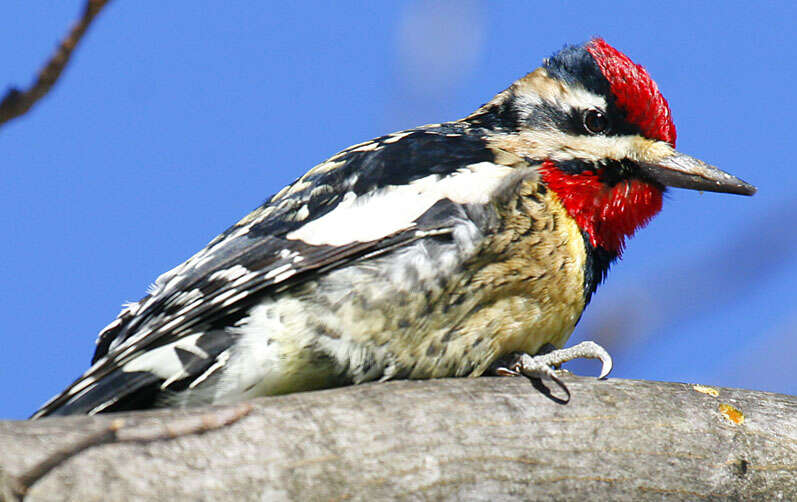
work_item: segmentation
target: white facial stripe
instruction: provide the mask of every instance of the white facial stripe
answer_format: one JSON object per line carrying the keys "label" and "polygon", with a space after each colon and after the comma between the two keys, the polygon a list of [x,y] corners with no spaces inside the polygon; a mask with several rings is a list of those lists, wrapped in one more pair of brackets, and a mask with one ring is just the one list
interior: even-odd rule
{"label": "white facial stripe", "polygon": [[666,143],[637,136],[570,135],[556,130],[543,130],[545,131],[523,132],[512,135],[497,135],[491,138],[490,142],[494,147],[510,150],[522,156],[534,159],[549,159],[561,161],[577,158],[595,162],[609,158],[617,160],[628,159],[638,162],[654,163],[674,153],[674,149]]}
{"label": "white facial stripe", "polygon": [[566,160],[577,158],[595,162],[605,159],[611,159],[620,160],[627,159],[637,162],[655,163],[667,156],[671,155],[674,151],[671,146],[663,142],[652,140],[638,136],[567,136],[567,143],[557,151],[552,153],[550,157],[553,160]]}
{"label": "white facial stripe", "polygon": [[558,102],[575,110],[585,110],[595,108],[604,111],[608,108],[605,98],[592,93],[580,87],[571,87],[562,95]]}
{"label": "white facial stripe", "polygon": [[512,168],[487,162],[468,166],[441,179],[436,175],[426,177],[403,186],[389,186],[375,193],[358,197],[350,192],[334,210],[288,234],[287,239],[300,240],[315,245],[342,245],[354,242],[363,242],[382,238],[401,230],[411,228],[414,221],[439,200],[447,198],[457,203],[486,204],[504,178],[512,172]]}
{"label": "white facial stripe", "polygon": [[[546,102],[564,111],[577,110],[584,110],[595,108],[605,111],[607,107],[607,103],[604,97],[593,93],[579,86],[567,86],[557,79],[550,77],[544,69],[540,68],[529,74],[515,83],[509,90],[514,93],[516,102],[520,105],[520,110],[524,107],[532,108]],[[500,99],[505,93],[501,93],[495,99]]]}

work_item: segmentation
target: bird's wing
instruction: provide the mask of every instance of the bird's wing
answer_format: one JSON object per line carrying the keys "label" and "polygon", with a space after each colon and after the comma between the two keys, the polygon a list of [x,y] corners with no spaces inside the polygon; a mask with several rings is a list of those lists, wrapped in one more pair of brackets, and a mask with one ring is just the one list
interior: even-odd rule
{"label": "bird's wing", "polygon": [[[224,331],[245,316],[249,309],[266,295],[276,295],[301,282],[357,260],[366,260],[423,238],[451,233],[457,220],[467,216],[462,208],[487,204],[517,170],[520,159],[489,148],[480,136],[465,131],[455,123],[392,134],[348,149],[317,166],[211,242],[205,249],[157,279],[147,296],[128,306],[99,335],[92,366],[68,388],[45,404],[33,417],[57,413],[91,413],[107,409],[122,398],[146,398],[139,394],[145,389],[184,388],[205,371],[232,342],[233,335]],[[154,364],[160,364],[161,371],[152,371]]]}

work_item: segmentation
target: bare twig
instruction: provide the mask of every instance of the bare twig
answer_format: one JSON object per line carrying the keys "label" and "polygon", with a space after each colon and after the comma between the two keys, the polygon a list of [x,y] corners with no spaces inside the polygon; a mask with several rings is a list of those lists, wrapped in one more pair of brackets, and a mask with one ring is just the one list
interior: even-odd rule
{"label": "bare twig", "polygon": [[23,90],[13,87],[9,89],[0,103],[0,126],[5,123],[28,112],[40,99],[46,95],[57,81],[68,63],[75,48],[96,16],[110,0],[87,0],[81,19],[74,25],[68,34],[62,41],[53,55],[39,73],[36,80],[29,89]]}
{"label": "bare twig", "polygon": [[32,486],[54,468],[69,458],[89,448],[110,443],[133,442],[145,442],[177,438],[183,436],[203,433],[233,424],[251,412],[252,406],[245,402],[236,406],[214,410],[208,413],[180,418],[148,428],[134,427],[125,427],[125,419],[115,419],[105,428],[51,454],[19,476],[7,476],[7,483],[11,486],[12,496],[18,501],[22,501]]}

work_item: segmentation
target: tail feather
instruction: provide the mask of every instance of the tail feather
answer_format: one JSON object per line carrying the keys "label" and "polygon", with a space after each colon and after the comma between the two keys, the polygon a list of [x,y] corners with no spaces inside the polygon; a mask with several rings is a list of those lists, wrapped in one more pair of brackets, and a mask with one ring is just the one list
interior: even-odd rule
{"label": "tail feather", "polygon": [[86,390],[66,399],[66,394],[60,395],[37,411],[31,418],[39,418],[47,416],[60,416],[76,414],[92,414],[100,412],[119,411],[151,407],[159,390],[162,379],[150,372],[128,372],[117,370],[91,385]]}

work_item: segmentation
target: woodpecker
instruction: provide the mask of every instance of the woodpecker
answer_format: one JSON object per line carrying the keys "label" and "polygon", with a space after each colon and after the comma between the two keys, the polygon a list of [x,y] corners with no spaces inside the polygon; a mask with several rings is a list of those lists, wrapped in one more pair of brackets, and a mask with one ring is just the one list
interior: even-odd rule
{"label": "woodpecker", "polygon": [[674,149],[676,136],[669,105],[645,69],[598,37],[582,45],[567,46],[464,119],[402,131],[349,147],[316,166],[216,238],[187,261],[159,277],[140,301],[127,305],[99,335],[90,369],[35,413],[34,417],[233,402],[254,397],[376,381],[496,374],[551,378],[561,384],[551,367],[579,356],[602,359],[604,377],[612,365],[609,355],[592,341],[562,349],[611,264],[621,256],[627,239],[659,212],[666,187],[751,195],[757,190],[742,180]]}

